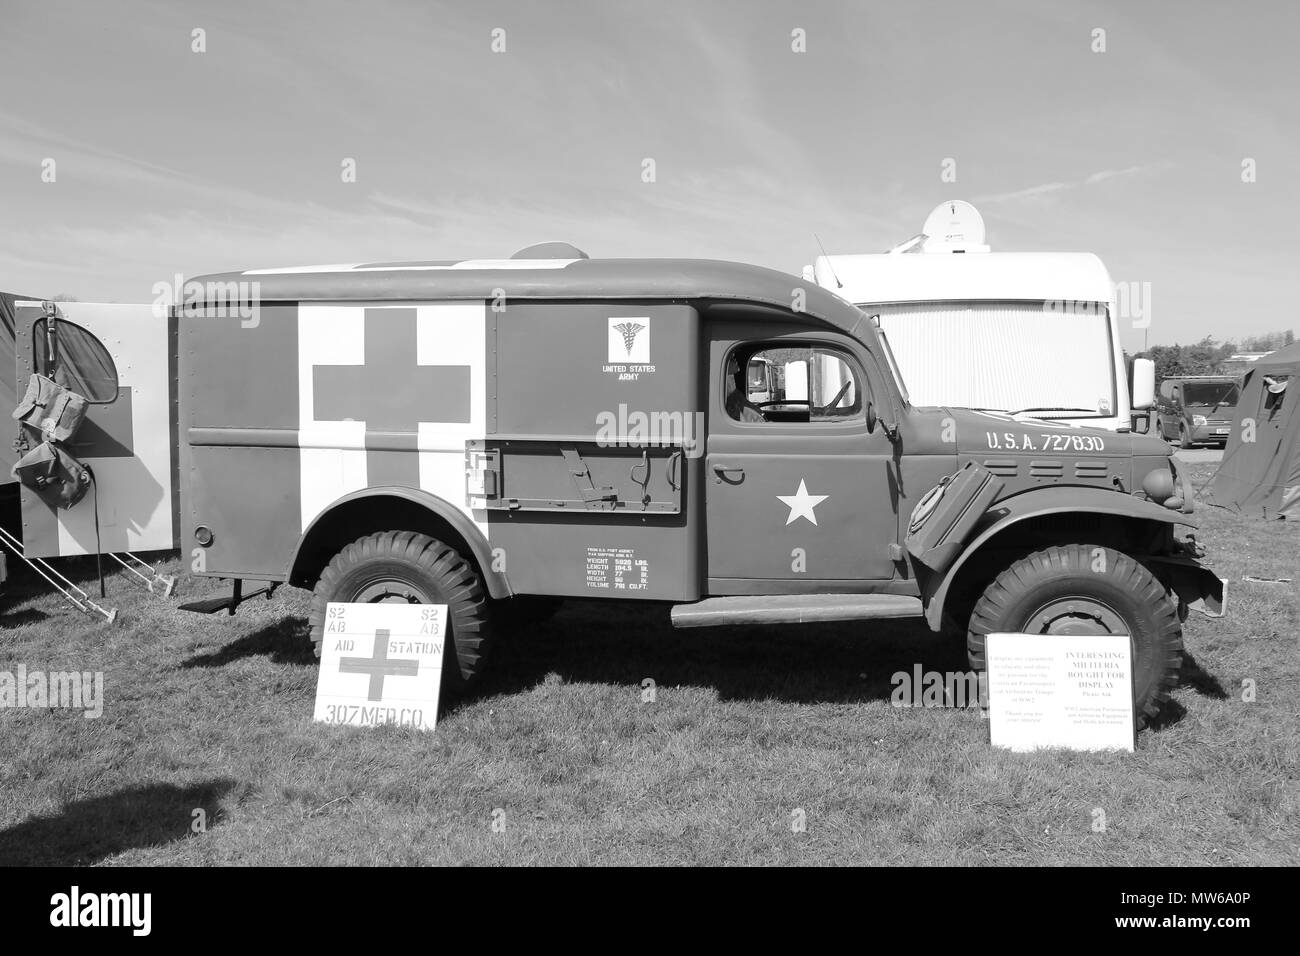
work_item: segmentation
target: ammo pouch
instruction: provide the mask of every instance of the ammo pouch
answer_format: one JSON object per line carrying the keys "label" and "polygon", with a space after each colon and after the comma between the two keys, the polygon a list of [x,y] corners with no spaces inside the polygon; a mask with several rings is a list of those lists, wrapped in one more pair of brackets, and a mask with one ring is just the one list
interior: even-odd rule
{"label": "ammo pouch", "polygon": [[31,489],[52,506],[68,509],[75,505],[84,495],[90,483],[90,476],[84,466],[57,444],[46,440],[21,457],[13,467],[12,474],[25,486]]}
{"label": "ammo pouch", "polygon": [[34,373],[30,378],[24,395],[11,417],[37,432],[43,441],[20,458],[12,468],[12,475],[51,506],[66,509],[73,507],[84,495],[92,479],[87,469],[60,445],[75,435],[87,414],[87,399],[44,376]]}
{"label": "ammo pouch", "polygon": [[86,416],[88,402],[84,397],[61,386],[45,376],[34,374],[30,377],[24,396],[11,417],[37,430],[45,441],[66,441],[74,435]]}

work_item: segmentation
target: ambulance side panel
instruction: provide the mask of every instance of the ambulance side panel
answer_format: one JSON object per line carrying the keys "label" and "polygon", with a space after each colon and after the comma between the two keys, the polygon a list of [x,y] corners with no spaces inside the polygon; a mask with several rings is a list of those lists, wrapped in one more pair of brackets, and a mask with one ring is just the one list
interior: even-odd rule
{"label": "ambulance side panel", "polygon": [[486,449],[496,485],[486,502],[491,547],[503,556],[513,592],[586,597],[688,601],[700,598],[703,520],[701,486],[703,431],[699,315],[687,304],[585,301],[514,303],[495,315],[495,342]]}
{"label": "ambulance side panel", "polygon": [[[302,530],[300,524],[298,352],[298,308],[296,303],[261,304],[254,319],[230,315],[195,315],[180,311],[178,349],[182,556],[194,573],[282,581]],[[213,534],[210,546],[200,547],[195,532],[203,527]]]}

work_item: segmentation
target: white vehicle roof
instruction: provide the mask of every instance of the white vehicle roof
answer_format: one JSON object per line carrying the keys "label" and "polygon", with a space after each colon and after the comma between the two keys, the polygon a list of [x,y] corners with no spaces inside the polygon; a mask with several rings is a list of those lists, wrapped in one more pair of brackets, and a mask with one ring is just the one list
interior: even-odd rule
{"label": "white vehicle roof", "polygon": [[814,265],[814,281],[854,304],[874,304],[955,300],[1020,300],[1110,302],[1114,296],[1109,274],[1098,256],[1088,253],[904,253],[819,256]]}

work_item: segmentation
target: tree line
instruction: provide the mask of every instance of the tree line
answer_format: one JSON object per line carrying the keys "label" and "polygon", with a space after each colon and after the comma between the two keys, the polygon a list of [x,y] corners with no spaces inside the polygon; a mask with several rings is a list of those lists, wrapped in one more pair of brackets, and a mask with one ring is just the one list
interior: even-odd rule
{"label": "tree line", "polygon": [[1151,359],[1154,363],[1157,382],[1172,376],[1224,374],[1235,370],[1224,365],[1233,355],[1244,352],[1271,352],[1295,342],[1294,331],[1286,330],[1221,343],[1215,342],[1209,335],[1195,344],[1154,345],[1135,356]]}

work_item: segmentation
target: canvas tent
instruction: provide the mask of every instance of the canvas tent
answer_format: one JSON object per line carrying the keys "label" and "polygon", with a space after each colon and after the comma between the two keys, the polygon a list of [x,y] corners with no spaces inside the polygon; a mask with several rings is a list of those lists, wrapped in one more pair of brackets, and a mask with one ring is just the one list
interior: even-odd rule
{"label": "canvas tent", "polygon": [[[15,352],[15,320],[14,305],[15,301],[32,298],[0,291],[0,407],[7,416],[17,404]],[[13,482],[10,470],[17,458],[11,440],[0,441],[0,486]]]}
{"label": "canvas tent", "polygon": [[1297,412],[1300,396],[1295,380],[1300,369],[1300,343],[1296,343],[1257,360],[1246,374],[1237,410],[1237,417],[1224,452],[1223,463],[1215,477],[1213,488],[1214,503],[1250,515],[1300,517],[1300,416]]}

